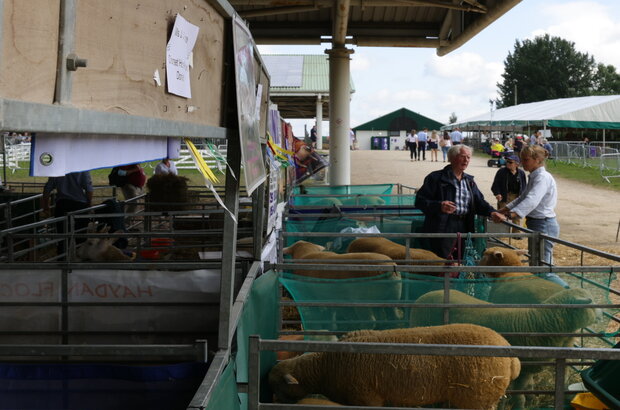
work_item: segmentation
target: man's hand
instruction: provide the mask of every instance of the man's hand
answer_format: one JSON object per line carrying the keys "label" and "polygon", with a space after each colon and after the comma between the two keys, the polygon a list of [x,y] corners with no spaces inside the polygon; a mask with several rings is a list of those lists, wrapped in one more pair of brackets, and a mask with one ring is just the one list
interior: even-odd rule
{"label": "man's hand", "polygon": [[40,214],[40,218],[41,220],[50,218],[51,217],[51,213],[49,208],[45,209],[42,209],[41,213]]}
{"label": "man's hand", "polygon": [[503,195],[499,194],[495,196],[495,197],[497,201],[502,201],[502,196]]}
{"label": "man's hand", "polygon": [[506,221],[507,217],[503,214],[499,212],[492,212],[491,215],[493,222],[498,223]]}
{"label": "man's hand", "polygon": [[441,204],[441,210],[443,213],[450,214],[454,213],[456,210],[456,205],[454,202],[450,201],[442,201]]}

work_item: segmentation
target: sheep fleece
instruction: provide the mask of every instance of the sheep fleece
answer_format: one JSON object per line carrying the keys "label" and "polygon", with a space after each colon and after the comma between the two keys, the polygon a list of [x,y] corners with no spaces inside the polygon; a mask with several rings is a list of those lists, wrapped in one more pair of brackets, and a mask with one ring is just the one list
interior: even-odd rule
{"label": "sheep fleece", "polygon": [[[279,402],[294,402],[310,394],[321,394],[336,402],[349,405],[370,406],[421,406],[436,403],[443,403],[460,408],[477,409],[492,409],[504,394],[508,384],[520,373],[520,361],[516,358],[498,357],[430,356],[322,352],[310,353],[278,363],[269,373],[269,382]],[[367,330],[348,333],[342,340],[349,342],[487,345],[509,346],[507,341],[491,329],[469,324],[453,324],[440,326],[378,331]],[[296,379],[297,385],[285,382],[289,374]]]}

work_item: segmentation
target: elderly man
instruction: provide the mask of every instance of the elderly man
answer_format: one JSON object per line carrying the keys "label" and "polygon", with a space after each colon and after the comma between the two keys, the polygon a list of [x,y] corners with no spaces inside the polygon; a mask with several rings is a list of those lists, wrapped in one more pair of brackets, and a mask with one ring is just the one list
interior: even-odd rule
{"label": "elderly man", "polygon": [[[425,214],[423,229],[426,233],[460,233],[474,232],[474,219],[475,215],[491,217],[495,223],[503,221],[507,218],[497,211],[487,202],[474,181],[473,176],[465,173],[470,161],[472,152],[471,148],[465,145],[458,144],[450,148],[448,152],[448,160],[450,164],[438,171],[434,171],[427,175],[422,186],[416,194],[415,206]],[[456,242],[454,238],[438,238],[430,240],[431,250],[441,257],[448,258],[452,255]]]}

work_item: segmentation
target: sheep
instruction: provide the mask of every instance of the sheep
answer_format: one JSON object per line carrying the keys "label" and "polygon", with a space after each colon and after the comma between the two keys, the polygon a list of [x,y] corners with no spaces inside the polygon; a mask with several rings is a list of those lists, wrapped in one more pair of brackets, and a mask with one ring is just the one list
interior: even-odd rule
{"label": "sheep", "polygon": [[[342,293],[341,298],[362,301],[376,301],[380,295],[381,300],[390,300],[397,301],[401,299],[402,286],[401,275],[392,269],[395,265],[388,256],[375,253],[364,253],[342,254],[323,251],[323,246],[304,241],[297,241],[296,243],[284,249],[283,254],[292,255],[293,259],[309,260],[307,263],[334,264],[338,262],[321,262],[326,259],[341,261],[345,263],[351,260],[364,260],[369,262],[351,262],[356,264],[386,265],[387,275],[380,271],[348,270],[296,270],[292,272],[298,275],[322,279],[369,279],[372,283],[360,283],[356,288],[355,292],[350,291],[346,284],[342,283]],[[317,322],[316,325],[330,328],[330,330],[350,330],[371,324],[376,325],[378,320],[394,321],[403,319],[402,309],[396,308],[377,308],[362,307],[358,308],[342,308],[330,310],[331,320],[327,322]],[[325,287],[318,283],[314,287],[307,286],[303,299],[308,300],[326,300]],[[325,317],[325,309],[309,308],[304,311],[311,316],[316,311],[321,318]],[[328,283],[327,286],[333,287],[333,283]],[[334,323],[338,323],[337,328]]]}
{"label": "sheep", "polygon": [[378,206],[385,205],[386,201],[379,196],[357,195],[347,198],[341,200],[343,206]]}
{"label": "sheep", "polygon": [[[410,248],[408,258],[406,254],[406,247],[383,237],[367,237],[365,238],[358,238],[352,241],[349,245],[347,252],[372,252],[382,254],[388,256],[394,260],[400,260],[411,259],[407,262],[396,262],[399,264],[418,264],[416,261],[425,260],[419,264],[426,265],[440,265],[444,263],[444,260],[431,251],[422,249]],[[425,262],[427,261],[439,261],[437,262]]]}
{"label": "sheep", "polygon": [[296,405],[297,404],[304,405],[311,405],[336,406],[343,406],[340,404],[324,398],[314,397],[307,397],[297,401]]}
{"label": "sheep", "polygon": [[[514,303],[533,304],[540,303],[551,296],[564,290],[564,287],[554,282],[539,277],[528,272],[498,272],[496,273],[487,273],[487,276],[499,279],[494,281],[490,291],[488,301],[495,303]],[[484,253],[479,264],[481,266],[523,266],[526,265],[521,262],[521,258],[525,251],[499,247],[490,247]]]}
{"label": "sheep", "polygon": [[[306,354],[277,363],[269,372],[269,383],[278,402],[292,403],[311,394],[321,394],[339,403],[357,406],[394,406],[409,407],[443,403],[460,408],[477,409],[493,409],[505,392],[508,384],[520,374],[520,361],[516,358],[503,357],[445,356],[322,352]],[[476,325],[455,324],[442,326],[378,331],[359,331],[346,335],[342,340],[349,342],[384,343],[442,344],[486,345],[509,346],[508,342],[493,330]]]}
{"label": "sheep", "polygon": [[[97,262],[120,261],[131,261],[135,259],[135,252],[129,255],[112,245],[118,239],[114,237],[108,238],[89,238],[76,248],[76,255],[79,260],[83,262],[88,261]],[[87,230],[88,233],[97,233],[97,224],[94,222],[89,222]],[[99,233],[109,233],[110,227],[106,225]]]}
{"label": "sheep", "polygon": [[[507,332],[552,333],[572,333],[595,322],[596,318],[596,310],[592,308],[569,309],[571,308],[539,309],[533,308],[500,308],[496,309],[480,308],[455,308],[449,310],[449,323],[472,323],[488,327],[501,333]],[[512,345],[523,346],[548,346],[567,347],[572,346],[573,337],[551,336],[538,337],[524,336],[509,336],[505,337]],[[543,304],[592,304],[592,296],[584,289],[576,288],[574,289],[564,289],[545,300]],[[443,322],[443,308],[412,309],[410,317],[410,326],[435,325]],[[542,370],[542,366],[530,366],[525,368],[521,375],[514,383],[514,388],[518,390],[526,390],[532,387],[534,374]],[[457,304],[490,304],[455,290],[450,290],[450,303]],[[430,292],[417,299],[415,303],[444,303],[444,290]],[[518,406],[523,407],[526,398],[520,394],[512,397],[511,401]]]}
{"label": "sheep", "polygon": [[[284,255],[291,255],[293,259],[311,259],[316,260],[325,259],[341,261],[345,263],[350,260],[366,260],[369,262],[351,262],[354,264],[366,264],[395,266],[390,257],[377,253],[366,252],[339,254],[332,252],[325,251],[323,246],[304,241],[299,241],[282,250]],[[377,271],[329,270],[296,270],[294,273],[298,275],[327,279],[357,278],[370,277],[379,275],[382,273]],[[307,263],[324,263],[319,261]],[[332,264],[337,264],[340,262],[328,262]],[[394,270],[390,268],[386,271]]]}

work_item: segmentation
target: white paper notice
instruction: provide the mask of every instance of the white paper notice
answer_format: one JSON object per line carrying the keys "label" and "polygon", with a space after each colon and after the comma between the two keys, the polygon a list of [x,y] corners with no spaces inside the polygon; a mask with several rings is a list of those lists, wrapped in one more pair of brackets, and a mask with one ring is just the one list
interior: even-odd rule
{"label": "white paper notice", "polygon": [[177,14],[171,37],[167,45],[166,60],[166,75],[168,88],[168,92],[191,99],[190,74],[189,76],[190,62],[190,57],[198,35],[199,27],[190,23],[179,14]]}

